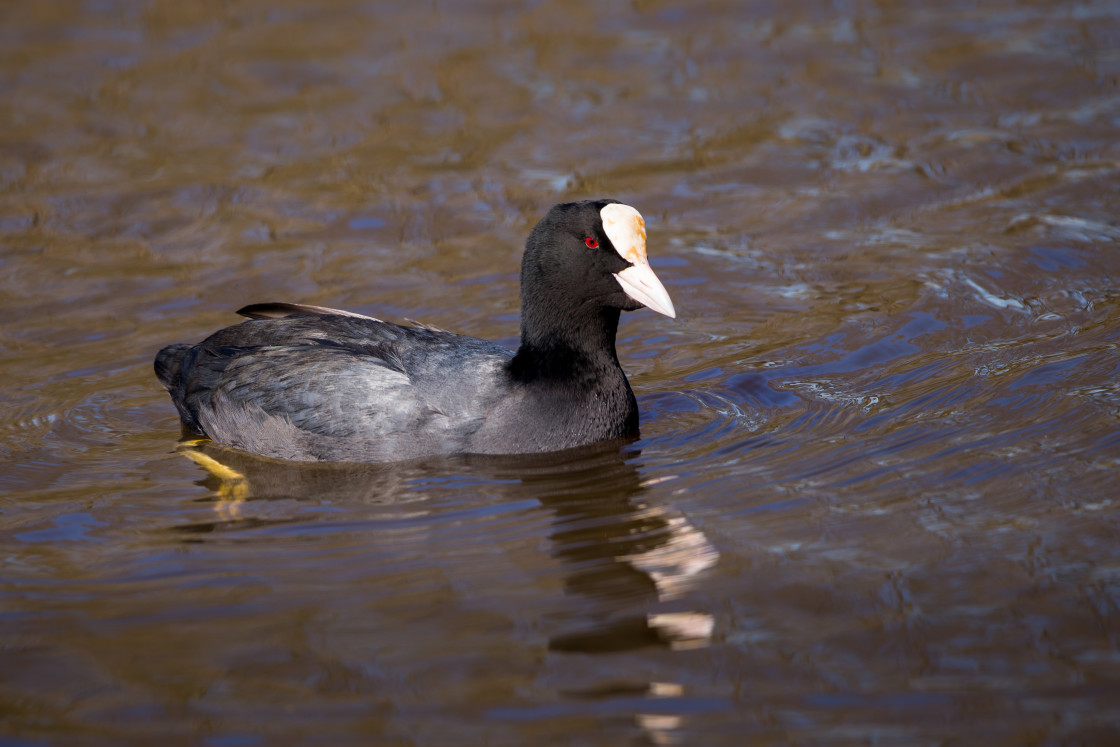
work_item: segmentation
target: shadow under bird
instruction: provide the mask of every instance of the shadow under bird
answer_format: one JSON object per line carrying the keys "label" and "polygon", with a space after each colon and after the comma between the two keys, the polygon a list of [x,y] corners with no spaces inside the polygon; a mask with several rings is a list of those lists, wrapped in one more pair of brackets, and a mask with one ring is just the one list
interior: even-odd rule
{"label": "shadow under bird", "polygon": [[298,304],[268,303],[247,306],[237,312],[250,319],[216,332],[198,344],[173,344],[158,352],[154,367],[187,428],[218,443],[265,456],[298,461],[391,461],[446,454],[516,454],[552,451],[638,434],[638,405],[616,355],[615,342],[620,311],[645,307],[675,318],[673,302],[647,262],[645,224],[637,210],[612,199],[556,204],[529,234],[521,268],[521,340],[516,353],[497,343],[421,326],[402,326],[346,311]]}

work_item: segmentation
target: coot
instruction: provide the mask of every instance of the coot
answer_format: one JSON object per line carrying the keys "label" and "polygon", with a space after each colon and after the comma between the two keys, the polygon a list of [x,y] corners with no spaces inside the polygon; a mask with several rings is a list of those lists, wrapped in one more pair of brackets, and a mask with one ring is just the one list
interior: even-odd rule
{"label": "coot", "polygon": [[647,262],[645,224],[638,211],[615,200],[604,199],[555,205],[530,233],[521,265],[521,341],[516,353],[496,343],[422,326],[402,326],[359,314],[322,307],[281,303],[255,304],[238,311],[250,319],[221,330],[197,344],[175,344],[161,350],[155,359],[155,373],[169,392],[185,426],[215,442],[269,457],[305,461],[388,461],[455,453],[510,454],[553,451],[638,433],[637,403],[616,355],[615,340],[620,311],[646,307],[675,318],[673,303]]}

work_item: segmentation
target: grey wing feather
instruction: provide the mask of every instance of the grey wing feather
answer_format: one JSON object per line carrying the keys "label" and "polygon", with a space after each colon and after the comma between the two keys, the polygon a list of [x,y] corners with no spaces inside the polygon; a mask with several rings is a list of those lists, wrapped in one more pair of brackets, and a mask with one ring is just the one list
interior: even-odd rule
{"label": "grey wing feather", "polygon": [[251,320],[220,330],[198,345],[170,345],[157,356],[156,369],[187,426],[219,442],[256,453],[291,460],[363,461],[406,458],[467,450],[469,440],[502,392],[497,373],[513,353],[494,343],[431,330],[402,327],[365,318],[335,315]]}
{"label": "grey wing feather", "polygon": [[282,347],[248,349],[236,355],[223,367],[219,380],[193,408],[204,433],[214,440],[254,452],[287,459],[365,460],[383,455],[418,455],[431,452],[445,429],[438,421],[446,417],[417,391],[399,365],[398,357],[375,358],[340,348],[310,346],[306,348]]}

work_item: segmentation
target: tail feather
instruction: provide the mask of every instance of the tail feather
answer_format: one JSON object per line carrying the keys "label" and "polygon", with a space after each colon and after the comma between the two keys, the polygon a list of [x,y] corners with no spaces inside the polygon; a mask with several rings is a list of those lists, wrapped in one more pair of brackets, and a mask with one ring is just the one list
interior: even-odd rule
{"label": "tail feather", "polygon": [[191,356],[195,346],[188,344],[178,343],[166,347],[159,351],[153,364],[156,376],[171,395],[172,400],[179,414],[184,427],[194,433],[205,435],[196,416],[189,408],[186,401],[186,383],[183,379],[183,367],[187,358]]}
{"label": "tail feather", "polygon": [[180,385],[182,360],[184,356],[193,346],[183,343],[177,343],[166,347],[159,351],[154,362],[154,369],[157,377],[165,387],[170,391]]}

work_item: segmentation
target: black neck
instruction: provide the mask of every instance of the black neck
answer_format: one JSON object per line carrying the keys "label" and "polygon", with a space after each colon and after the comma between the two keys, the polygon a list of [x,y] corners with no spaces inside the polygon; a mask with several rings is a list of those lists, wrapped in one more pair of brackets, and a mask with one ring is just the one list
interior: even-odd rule
{"label": "black neck", "polygon": [[557,380],[614,383],[615,372],[625,380],[614,348],[620,311],[615,308],[584,308],[562,310],[554,308],[547,315],[544,309],[522,308],[521,344],[510,366],[511,373],[518,381]]}

